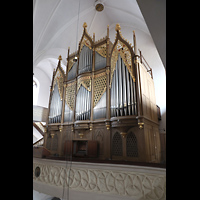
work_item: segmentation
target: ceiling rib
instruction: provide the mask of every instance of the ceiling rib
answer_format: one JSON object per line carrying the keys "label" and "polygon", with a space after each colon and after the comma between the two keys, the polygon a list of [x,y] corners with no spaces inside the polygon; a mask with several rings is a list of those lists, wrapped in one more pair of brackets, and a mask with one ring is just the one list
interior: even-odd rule
{"label": "ceiling rib", "polygon": [[[78,15],[74,17],[63,26],[60,28],[52,38],[45,47],[44,49],[49,49],[57,38],[73,23],[78,19]],[[94,10],[94,6],[92,6],[87,9],[81,12],[80,12],[79,16],[82,17],[87,14],[91,11]]]}
{"label": "ceiling rib", "polygon": [[34,53],[36,52],[39,46],[41,39],[42,39],[45,32],[49,24],[55,13],[61,2],[61,0],[58,0],[58,1],[53,10],[52,11],[52,12],[46,24],[42,30],[40,35],[35,46]]}

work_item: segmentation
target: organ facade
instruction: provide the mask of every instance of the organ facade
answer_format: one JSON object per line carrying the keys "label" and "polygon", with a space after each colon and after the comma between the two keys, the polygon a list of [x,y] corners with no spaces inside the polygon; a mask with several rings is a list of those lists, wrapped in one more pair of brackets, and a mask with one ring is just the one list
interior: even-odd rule
{"label": "organ facade", "polygon": [[70,54],[70,48],[68,48],[66,74],[61,66],[62,59],[60,55],[57,67],[53,74],[49,100],[48,119],[46,124],[47,130],[44,137],[44,147],[50,151],[51,156],[55,155],[61,157],[69,156],[76,157],[86,157],[104,160],[124,160],[142,162],[154,162],[159,163],[161,155],[157,110],[155,95],[154,83],[152,73],[152,69],[143,62],[142,54],[137,52],[135,33],[133,32],[134,47],[122,36],[119,24],[116,25],[116,37],[114,43],[111,42],[109,36],[109,25],[107,28],[107,36],[95,42],[95,34],[92,38],[87,31],[87,23],[83,24],[83,32],[78,49],[75,53]]}

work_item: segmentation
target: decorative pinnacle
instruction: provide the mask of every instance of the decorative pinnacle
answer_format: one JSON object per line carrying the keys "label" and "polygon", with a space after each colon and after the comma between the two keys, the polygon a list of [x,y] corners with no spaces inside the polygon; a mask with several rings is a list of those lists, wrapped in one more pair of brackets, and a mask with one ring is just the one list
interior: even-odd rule
{"label": "decorative pinnacle", "polygon": [[58,58],[60,60],[62,60],[62,56],[60,54]]}
{"label": "decorative pinnacle", "polygon": [[120,31],[121,29],[120,25],[118,24],[116,24],[116,28],[115,29],[116,31]]}
{"label": "decorative pinnacle", "polygon": [[87,23],[85,22],[84,21],[83,28],[87,28]]}

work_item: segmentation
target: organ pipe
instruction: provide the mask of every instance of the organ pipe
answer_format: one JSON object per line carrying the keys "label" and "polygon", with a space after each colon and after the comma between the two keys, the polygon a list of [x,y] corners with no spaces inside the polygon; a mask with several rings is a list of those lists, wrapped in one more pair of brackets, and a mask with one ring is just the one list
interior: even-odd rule
{"label": "organ pipe", "polygon": [[90,119],[90,97],[91,99],[90,91],[89,91],[82,86],[81,86],[79,90],[77,95],[76,108],[76,120],[85,120]]}
{"label": "organ pipe", "polygon": [[[119,85],[118,69],[116,65],[116,77],[115,81],[116,87],[115,89],[116,93],[114,97],[115,98],[116,98],[115,104],[115,108],[117,112],[116,115],[117,116],[119,116],[119,103],[118,105],[119,99],[118,101],[119,97],[119,89],[118,85],[119,87],[118,83]],[[117,63],[115,64],[118,64],[118,60]]]}
{"label": "organ pipe", "polygon": [[112,117],[117,116],[136,115],[136,103],[135,105],[136,99],[135,88],[135,84],[129,72],[120,55],[119,53],[118,55],[118,59],[116,63],[115,72],[114,70],[111,88],[111,115]]}
{"label": "organ pipe", "polygon": [[123,116],[122,109],[122,103],[123,105],[122,98],[122,75],[121,71],[122,73],[121,66],[121,58],[119,53],[118,55],[118,63],[117,61],[118,65],[119,77],[118,82],[119,80],[119,103],[118,107],[120,112],[120,116]]}
{"label": "organ pipe", "polygon": [[131,115],[131,111],[130,106],[131,102],[130,95],[130,79],[129,78],[130,76],[128,71],[127,68],[125,68],[126,74],[127,89],[127,100],[128,106],[127,104],[128,110],[128,115]]}
{"label": "organ pipe", "polygon": [[122,75],[123,79],[122,77],[123,84],[122,89],[123,87],[123,99],[124,113],[125,117],[127,114],[127,103],[126,96],[127,98],[126,91],[126,84],[127,86],[126,82],[126,78],[125,69],[126,69],[128,68],[124,67],[124,64],[123,59],[121,64],[122,64],[121,68],[122,66]]}
{"label": "organ pipe", "polygon": [[[110,99],[111,116],[114,117],[132,115],[137,115],[136,94],[136,86],[133,80],[132,67],[132,60],[133,56],[131,53],[131,49],[122,40],[118,42],[116,48],[113,48],[114,53],[111,55],[112,59],[111,64],[109,63],[108,56],[112,47],[108,49],[108,41],[105,40],[105,43],[103,40],[98,43],[93,42],[84,36],[84,43],[80,43],[81,47],[80,51],[78,52],[79,56],[79,62],[72,63],[70,63],[70,69],[67,73],[67,80],[65,78],[64,81],[72,80],[70,82],[70,83],[74,81],[80,82],[85,80],[84,75],[80,77],[78,75],[82,73],[92,71],[92,65],[95,71],[89,77],[93,77],[91,83],[94,84],[94,76],[98,77],[100,73],[106,71],[108,77],[109,71],[111,68],[111,76],[112,80],[110,93],[110,97],[108,98],[107,93],[108,90],[92,89],[93,93],[96,97],[91,97],[91,89],[88,88],[87,87],[88,82],[86,81],[82,84],[78,90],[74,89],[76,95],[74,98],[75,105],[73,105],[73,109],[70,103],[65,101],[64,114],[63,113],[64,122],[72,121],[72,117],[75,117],[75,120],[86,120],[90,119],[91,111],[91,107],[93,110],[93,119],[106,118],[106,113],[107,103],[106,99]],[[49,123],[56,123],[61,122],[62,106],[62,100],[61,100],[58,88],[58,83],[56,83],[53,90],[50,103],[49,116]],[[98,82],[97,86],[95,88],[101,87],[107,80],[104,79],[104,83],[102,83],[103,78],[102,80]],[[71,61],[72,57],[70,57],[68,52],[68,61],[72,62]],[[95,103],[91,105],[91,101],[92,99]],[[90,86],[90,88],[94,88],[94,85]],[[113,67],[113,61],[116,64]],[[95,73],[97,69],[99,72]],[[93,55],[95,59],[93,61]],[[77,79],[81,78],[81,80]]]}
{"label": "organ pipe", "polygon": [[57,123],[61,122],[62,104],[62,99],[61,101],[60,95],[58,90],[58,86],[59,85],[55,84],[51,100],[50,109],[49,119],[49,123]]}
{"label": "organ pipe", "polygon": [[92,50],[88,47],[84,45],[82,48],[80,55],[79,64],[79,68],[78,72],[79,74],[82,73],[89,71],[91,71],[92,65]]}

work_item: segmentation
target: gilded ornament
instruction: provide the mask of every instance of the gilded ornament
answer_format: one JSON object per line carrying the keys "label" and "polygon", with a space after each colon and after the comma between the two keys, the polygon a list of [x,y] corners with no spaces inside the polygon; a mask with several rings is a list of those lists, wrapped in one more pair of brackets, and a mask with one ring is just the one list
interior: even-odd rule
{"label": "gilded ornament", "polygon": [[105,72],[98,74],[94,76],[94,107],[96,106],[99,101],[106,90],[106,72]]}
{"label": "gilded ornament", "polygon": [[123,138],[125,138],[127,134],[126,132],[121,132],[120,135],[122,135]]}
{"label": "gilded ornament", "polygon": [[106,47],[106,43],[103,44],[95,48],[95,51],[99,53],[102,57],[106,57],[106,52],[107,54]]}
{"label": "gilded ornament", "polygon": [[60,54],[58,58],[60,60],[62,60],[62,56]]}
{"label": "gilded ornament", "polygon": [[64,73],[63,69],[59,69],[61,68],[59,67],[58,66],[56,74],[54,78],[53,86],[52,91],[54,90],[54,87],[57,82],[58,86],[58,88],[61,101],[62,99],[63,93],[63,89],[64,75],[63,77]]}
{"label": "gilded ornament", "polygon": [[85,76],[87,77],[82,77],[78,79],[77,86],[77,93],[78,91],[79,90],[81,85],[86,89],[89,91],[91,91],[91,77],[89,76]]}
{"label": "gilded ornament", "polygon": [[87,23],[85,22],[84,21],[83,28],[87,28]]}
{"label": "gilded ornament", "polygon": [[112,53],[111,62],[111,73],[110,88],[111,86],[112,81],[114,70],[115,72],[116,63],[118,59],[118,55],[119,53],[121,57],[131,76],[134,82],[135,82],[135,78],[132,72],[132,67],[133,69],[132,63],[132,59],[130,49],[120,40],[118,40],[116,46],[115,45],[114,49]]}
{"label": "gilded ornament", "polygon": [[67,100],[65,100],[70,109],[73,111],[74,107],[75,92],[76,83],[75,81],[72,83],[67,84],[66,91],[66,95],[65,99]]}
{"label": "gilded ornament", "polygon": [[143,129],[144,123],[143,122],[139,122],[138,125],[139,125],[139,129]]}
{"label": "gilded ornament", "polygon": [[90,41],[84,34],[84,36],[81,42],[80,49],[80,54],[82,49],[82,48],[84,45],[88,47],[90,49],[92,49],[92,46]]}
{"label": "gilded ornament", "polygon": [[115,30],[118,31],[122,30],[121,29],[120,25],[117,23],[116,26]]}

